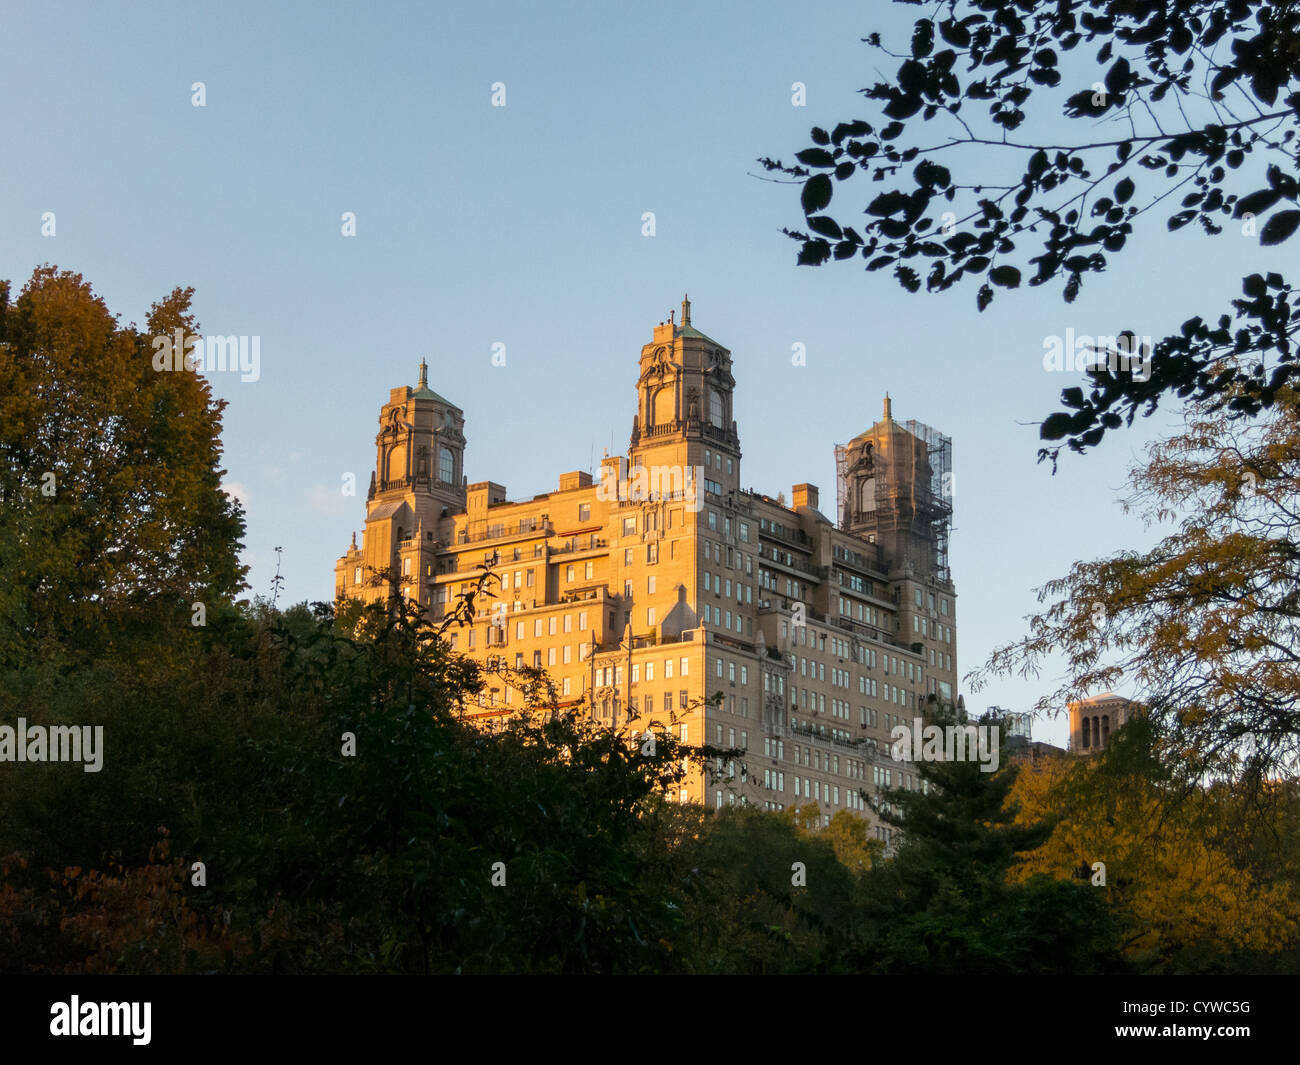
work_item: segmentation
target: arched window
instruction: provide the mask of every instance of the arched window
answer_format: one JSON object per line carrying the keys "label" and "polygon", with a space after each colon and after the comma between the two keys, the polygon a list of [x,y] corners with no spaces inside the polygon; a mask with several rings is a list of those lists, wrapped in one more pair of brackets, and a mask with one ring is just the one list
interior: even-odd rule
{"label": "arched window", "polygon": [[674,392],[672,388],[661,387],[652,395],[649,410],[652,425],[663,425],[671,422],[676,418]]}
{"label": "arched window", "polygon": [[875,477],[864,478],[860,484],[859,511],[864,514],[873,513],[876,509],[875,505],[876,483]]}
{"label": "arched window", "polygon": [[710,392],[710,423],[716,427],[721,427],[723,423],[723,406],[721,393],[715,390]]}
{"label": "arched window", "polygon": [[454,475],[454,457],[452,452],[446,447],[440,447],[439,452],[439,480],[446,483],[453,483]]}

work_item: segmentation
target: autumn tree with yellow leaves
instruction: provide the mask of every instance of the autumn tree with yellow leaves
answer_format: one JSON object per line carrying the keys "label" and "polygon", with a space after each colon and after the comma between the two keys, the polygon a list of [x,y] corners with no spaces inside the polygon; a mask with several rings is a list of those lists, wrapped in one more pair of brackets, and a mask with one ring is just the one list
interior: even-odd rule
{"label": "autumn tree with yellow leaves", "polygon": [[976,689],[992,674],[1039,675],[1049,655],[1064,654],[1068,668],[1064,682],[1035,705],[1038,713],[1057,713],[1071,700],[1126,684],[1138,690],[1168,755],[1167,766],[1186,781],[1232,780],[1258,795],[1269,780],[1293,774],[1300,749],[1300,393],[1286,387],[1267,414],[1253,421],[1232,417],[1232,402],[1194,405],[1183,432],[1150,446],[1146,462],[1134,466],[1124,508],[1151,526],[1170,530],[1150,551],[1122,551],[1102,560],[1077,562],[1064,578],[1049,582],[1038,594],[1047,607],[1030,619],[1028,636],[997,649],[973,678]]}
{"label": "autumn tree with yellow leaves", "polygon": [[[1268,832],[1254,846],[1242,829],[1240,796],[1221,785],[1178,794],[1179,782],[1161,768],[1149,719],[1139,717],[1113,736],[1105,752],[1093,758],[1043,757],[1023,766],[1006,801],[1018,824],[1055,823],[1047,841],[1019,855],[1007,878],[1019,883],[1041,874],[1064,880],[1084,880],[1103,896],[1120,922],[1122,950],[1141,970],[1160,972],[1286,970],[1300,953],[1300,899],[1293,860],[1277,865],[1258,859],[1278,838]],[[1283,823],[1295,842],[1294,795]]]}

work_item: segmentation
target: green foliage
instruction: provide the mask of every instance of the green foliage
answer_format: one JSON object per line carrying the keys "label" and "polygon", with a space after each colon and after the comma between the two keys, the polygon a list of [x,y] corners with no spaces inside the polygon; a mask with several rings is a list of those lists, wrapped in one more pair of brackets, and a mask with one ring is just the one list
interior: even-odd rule
{"label": "green foliage", "polygon": [[37,269],[17,300],[10,303],[8,283],[0,284],[0,567],[6,576],[0,598],[0,668],[24,662],[73,665],[103,652],[153,654],[184,650],[158,636],[187,628],[193,602],[214,604],[238,590],[244,571],[237,558],[244,529],[240,505],[220,490],[221,402],[213,400],[207,382],[195,373],[155,371],[152,336],[170,336],[177,327],[196,334],[197,326],[189,312],[190,290],[177,290],[151,309],[147,333],[121,326],[79,275],[44,267]]}
{"label": "green foliage", "polygon": [[[881,111],[877,121],[853,120],[810,130],[813,146],[797,152],[793,164],[765,157],[761,165],[799,181],[806,229],[784,231],[800,244],[800,265],[863,259],[869,272],[892,267],[896,281],[910,293],[943,291],[963,282],[977,284],[976,307],[983,311],[1001,289],[1061,281],[1064,301],[1074,302],[1086,276],[1108,269],[1131,241],[1144,214],[1160,209],[1171,232],[1196,223],[1209,236],[1244,234],[1272,246],[1291,238],[1300,223],[1300,187],[1295,160],[1300,93],[1291,90],[1300,71],[1300,11],[1264,0],[1144,2],[1093,0],[1069,4],[1032,0],[1012,5],[946,0],[917,20],[905,51],[889,51],[875,32],[864,39],[898,63],[892,76],[861,90]],[[1272,272],[1244,279],[1243,295],[1213,321],[1196,315],[1155,345],[1149,374],[1093,370],[1091,391],[1065,390],[1062,410],[1043,420],[1040,436],[1083,452],[1138,413],[1152,414],[1162,397],[1217,399],[1239,415],[1253,415],[1272,405],[1278,389],[1300,373],[1291,338],[1299,315],[1293,286]],[[866,217],[857,229],[824,213],[856,179]],[[1039,451],[1055,464],[1060,446]]]}
{"label": "green foliage", "polygon": [[874,973],[943,974],[951,975],[1122,971],[1117,930],[1102,896],[1075,882],[1053,882],[1045,876],[1022,883],[1007,882],[1017,853],[1041,844],[1050,830],[1048,823],[1017,824],[1005,803],[1019,768],[1014,765],[986,774],[976,761],[918,761],[913,766],[929,790],[887,789],[882,816],[902,834],[896,857],[872,870],[865,882],[865,920],[859,967]]}
{"label": "green foliage", "polygon": [[682,971],[750,974],[844,971],[844,944],[853,936],[856,923],[855,875],[837,861],[831,842],[801,828],[795,819],[740,806],[727,806],[683,841],[676,857],[682,891],[683,925],[677,961]]}
{"label": "green foliage", "polygon": [[[14,579],[0,587],[0,723],[101,725],[105,733],[102,771],[58,763],[0,763],[0,970],[30,972],[284,972],[751,973],[1100,971],[1115,967],[1106,903],[1073,883],[1005,881],[1012,855],[1042,837],[1044,825],[1011,825],[1002,809],[1008,774],[982,775],[974,764],[918,767],[933,789],[889,795],[904,842],[891,860],[859,819],[841,810],[824,826],[815,807],[768,812],[739,806],[716,811],[671,802],[687,769],[743,759],[743,752],[681,745],[668,720],[628,723],[617,733],[572,710],[559,711],[544,672],[502,670],[492,678],[517,690],[525,709],[489,729],[467,716],[484,681],[478,665],[450,651],[445,630],[471,617],[487,578],[436,628],[402,597],[396,573],[373,573],[388,600],[277,608],[273,600],[238,604],[240,510],[219,488],[220,409],[197,376],[152,371],[148,338],[118,325],[78,276],[42,269],[13,306],[0,294],[0,560]],[[151,314],[150,330],[196,329],[180,290]],[[1297,817],[1282,822],[1288,841],[1277,875],[1295,868]],[[191,625],[191,602],[205,603],[206,625]],[[54,496],[39,491],[44,471],[56,472]],[[190,879],[196,861],[207,867],[206,886]]]}

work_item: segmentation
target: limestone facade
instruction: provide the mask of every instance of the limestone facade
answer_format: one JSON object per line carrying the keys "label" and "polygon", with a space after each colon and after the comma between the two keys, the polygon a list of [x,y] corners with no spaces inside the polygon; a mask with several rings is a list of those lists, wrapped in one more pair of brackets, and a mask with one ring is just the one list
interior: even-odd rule
{"label": "limestone facade", "polygon": [[[889,536],[877,536],[862,506],[834,521],[823,514],[816,485],[793,485],[789,502],[741,487],[741,446],[733,411],[735,382],[731,352],[692,326],[689,300],[684,300],[680,320],[658,324],[639,355],[637,404],[627,455],[605,457],[598,470],[561,473],[556,491],[514,501],[500,482],[465,480],[464,412],[429,388],[423,364],[418,386],[394,389],[382,409],[364,533],[336,563],[336,596],[370,600],[388,594],[372,575],[395,566],[404,593],[440,619],[487,565],[500,578],[499,599],[485,603],[474,624],[449,631],[456,650],[486,664],[542,666],[553,679],[561,704],[580,705],[617,728],[654,720],[692,743],[746,749],[745,758],[720,765],[722,779],[693,775],[676,798],[715,806],[743,801],[772,809],[817,802],[826,821],[841,808],[872,817],[861,795],[882,786],[919,786],[911,766],[890,759],[890,729],[919,715],[928,698],[957,699],[956,595],[947,570],[894,523]],[[884,417],[856,440],[846,497],[870,495],[855,479],[872,477],[872,450],[913,446],[886,406]],[[490,672],[483,700],[466,711],[490,719],[518,710],[523,696],[503,674]],[[913,475],[928,478],[923,456]]]}

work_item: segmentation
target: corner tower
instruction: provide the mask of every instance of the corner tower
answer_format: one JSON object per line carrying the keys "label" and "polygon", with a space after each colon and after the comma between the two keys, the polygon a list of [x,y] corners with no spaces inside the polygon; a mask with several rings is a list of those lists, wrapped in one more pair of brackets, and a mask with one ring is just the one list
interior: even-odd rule
{"label": "corner tower", "polygon": [[420,498],[422,516],[428,518],[429,502],[435,503],[453,513],[465,509],[465,491],[463,457],[465,445],[463,411],[428,387],[427,363],[422,360],[417,388],[404,387],[391,390],[389,402],[382,408],[379,419],[380,429],[376,437],[376,464],[368,497],[368,513],[376,502],[386,502],[408,494]]}
{"label": "corner tower", "polygon": [[652,341],[642,347],[637,385],[638,410],[633,423],[629,454],[633,466],[660,467],[704,467],[706,478],[731,491],[739,485],[740,448],[733,407],[735,385],[730,351],[692,326],[689,297],[682,300],[680,324],[670,320],[655,327]]}
{"label": "corner tower", "polygon": [[885,395],[882,419],[837,452],[837,479],[839,483],[839,522],[844,530],[879,547],[881,562],[889,574],[949,584],[948,539],[952,510],[951,440],[934,429],[913,420],[901,425],[893,419],[890,397]]}
{"label": "corner tower", "polygon": [[361,588],[369,587],[374,572],[397,567],[409,595],[416,596],[415,586],[426,572],[440,541],[439,532],[442,521],[466,509],[466,486],[463,468],[465,444],[463,411],[428,386],[426,361],[421,361],[417,387],[406,386],[390,390],[390,400],[381,408],[376,444],[376,461],[367,496],[367,514],[361,547],[354,542],[336,566],[336,593],[362,598]]}

